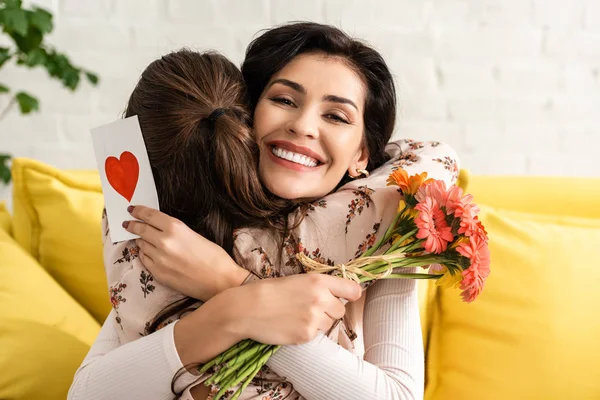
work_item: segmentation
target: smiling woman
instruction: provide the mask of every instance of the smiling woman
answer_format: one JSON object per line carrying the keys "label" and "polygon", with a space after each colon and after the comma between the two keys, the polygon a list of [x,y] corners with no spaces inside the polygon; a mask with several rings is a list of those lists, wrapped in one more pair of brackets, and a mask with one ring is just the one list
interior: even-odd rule
{"label": "smiling woman", "polygon": [[318,52],[299,55],[274,75],[257,104],[254,117],[255,135],[261,150],[259,165],[259,174],[266,187],[277,196],[288,199],[314,200],[323,196],[335,189],[346,173],[354,176],[359,175],[356,171],[366,168],[369,156],[364,136],[363,118],[365,99],[365,85],[361,76],[342,59]]}

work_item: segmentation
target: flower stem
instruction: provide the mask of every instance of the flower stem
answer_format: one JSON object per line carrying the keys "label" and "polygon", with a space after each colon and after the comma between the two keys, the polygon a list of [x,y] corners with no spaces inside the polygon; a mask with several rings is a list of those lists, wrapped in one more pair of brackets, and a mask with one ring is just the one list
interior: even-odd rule
{"label": "flower stem", "polygon": [[387,250],[385,254],[388,254],[394,251],[406,240],[413,235],[418,232],[418,229],[414,229],[395,241],[395,245],[394,243],[391,248]]}
{"label": "flower stem", "polygon": [[365,257],[370,256],[378,250],[381,246],[384,243],[391,238],[393,232],[398,221],[404,210],[402,212],[398,213],[397,214],[394,220],[389,226],[386,232],[376,244],[372,247],[365,251],[361,257]]}
{"label": "flower stem", "polygon": [[245,340],[238,343],[220,355],[214,358],[210,361],[204,364],[198,371],[201,374],[207,371],[211,367],[219,364],[223,362],[228,360],[242,351],[249,346],[252,342],[252,340]]}

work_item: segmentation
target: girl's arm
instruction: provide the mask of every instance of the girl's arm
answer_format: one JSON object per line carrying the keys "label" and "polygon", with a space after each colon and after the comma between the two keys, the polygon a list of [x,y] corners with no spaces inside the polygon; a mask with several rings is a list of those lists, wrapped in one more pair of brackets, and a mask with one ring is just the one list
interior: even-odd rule
{"label": "girl's arm", "polygon": [[389,280],[377,282],[367,289],[364,319],[364,338],[365,352],[363,357],[354,354],[323,335],[319,336],[311,342],[297,346],[284,346],[270,358],[267,364],[274,372],[290,381],[294,386],[307,400],[352,399],[394,400],[407,399],[422,399],[424,387],[424,360],[415,280]]}
{"label": "girl's arm", "polygon": [[[170,400],[174,397],[170,390],[172,378],[182,365],[177,353],[173,336],[173,329],[176,324],[171,324],[152,334],[129,343],[121,345],[117,331],[120,327],[115,322],[115,311],[113,310],[108,316],[95,342],[75,374],[74,379],[68,393],[68,400],[109,400],[122,398],[133,399],[145,399]],[[185,384],[183,378],[177,384]],[[184,389],[179,386],[178,390]]]}

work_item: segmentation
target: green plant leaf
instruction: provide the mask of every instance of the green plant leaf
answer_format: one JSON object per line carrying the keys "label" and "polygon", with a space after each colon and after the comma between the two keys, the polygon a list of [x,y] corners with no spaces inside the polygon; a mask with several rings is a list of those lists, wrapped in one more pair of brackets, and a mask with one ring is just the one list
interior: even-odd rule
{"label": "green plant leaf", "polygon": [[30,24],[38,28],[42,34],[50,33],[53,29],[52,14],[44,9],[38,7],[34,7],[32,12],[31,10],[28,15]]}
{"label": "green plant leaf", "polygon": [[2,84],[0,84],[0,93],[8,93],[10,91],[8,87]]}
{"label": "green plant leaf", "polygon": [[99,80],[98,76],[90,72],[87,72],[85,73],[88,80],[88,81],[94,85],[97,85],[99,81]]}
{"label": "green plant leaf", "polygon": [[16,33],[10,34],[16,44],[19,50],[24,53],[28,53],[41,45],[43,38],[42,34],[39,30],[35,29],[30,29],[27,36],[22,36]]}
{"label": "green plant leaf", "polygon": [[20,110],[22,114],[29,114],[30,112],[39,110],[39,103],[37,99],[24,92],[18,92],[15,97],[19,104]]}
{"label": "green plant leaf", "polygon": [[0,1],[0,4],[3,4],[2,3],[6,5],[6,8],[21,8],[22,2],[22,0],[4,0]]}
{"label": "green plant leaf", "polygon": [[9,163],[11,159],[11,155],[7,154],[0,154],[0,180],[7,184],[10,182],[11,178],[11,173],[10,166],[7,164]]}
{"label": "green plant leaf", "polygon": [[63,73],[62,80],[64,85],[74,91],[77,87],[80,79],[79,74],[79,70],[72,68],[67,68]]}
{"label": "green plant leaf", "polygon": [[6,8],[2,10],[3,12],[4,29],[9,33],[14,32],[22,36],[26,36],[29,28],[29,23],[27,17],[26,10],[19,8]]}
{"label": "green plant leaf", "polygon": [[2,67],[2,65],[12,57],[12,56],[9,49],[10,48],[0,47],[0,67]]}
{"label": "green plant leaf", "polygon": [[22,56],[22,63],[30,67],[33,67],[39,65],[44,65],[47,59],[47,55],[44,49],[40,48],[35,48],[28,53]]}

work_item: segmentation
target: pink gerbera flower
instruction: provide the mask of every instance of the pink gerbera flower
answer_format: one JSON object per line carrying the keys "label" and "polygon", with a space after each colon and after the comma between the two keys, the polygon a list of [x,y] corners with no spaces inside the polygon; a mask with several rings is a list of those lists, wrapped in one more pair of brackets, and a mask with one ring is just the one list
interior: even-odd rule
{"label": "pink gerbera flower", "polygon": [[414,208],[420,212],[415,219],[416,224],[419,229],[417,233],[416,237],[420,239],[426,239],[424,245],[426,252],[438,254],[444,252],[447,248],[448,243],[454,239],[451,229],[446,222],[444,213],[437,202],[431,197],[427,197]]}
{"label": "pink gerbera flower", "polygon": [[435,180],[427,183],[422,186],[421,187],[415,196],[418,201],[421,202],[427,197],[432,197],[437,203],[441,207],[445,207],[447,201],[448,193],[445,182],[440,180]]}
{"label": "pink gerbera flower", "polygon": [[469,194],[462,196],[457,196],[458,192],[450,192],[446,207],[448,212],[456,217],[460,218],[465,213],[469,213],[470,216],[475,217],[479,213],[480,209],[476,205],[472,203],[473,197],[471,194]]}
{"label": "pink gerbera flower", "polygon": [[462,272],[463,278],[460,287],[463,291],[461,295],[465,302],[471,302],[479,295],[490,272],[490,253],[486,241],[480,239],[478,235],[470,237],[469,243],[463,243],[456,248],[457,252],[470,259],[470,266]]}
{"label": "pink gerbera flower", "polygon": [[462,204],[455,210],[460,213],[460,226],[458,230],[458,234],[464,234],[468,237],[471,237],[478,229],[478,225],[480,222],[477,217],[477,213],[479,212],[479,208],[473,204]]}

